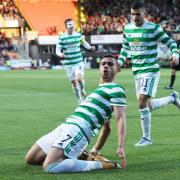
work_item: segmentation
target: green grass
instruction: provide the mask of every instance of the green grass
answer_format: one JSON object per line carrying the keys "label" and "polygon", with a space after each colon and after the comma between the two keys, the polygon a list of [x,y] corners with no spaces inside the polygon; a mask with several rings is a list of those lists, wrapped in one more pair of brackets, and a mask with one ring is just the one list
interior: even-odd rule
{"label": "green grass", "polygon": [[[37,166],[29,166],[24,163],[24,158],[28,150],[35,141],[44,134],[53,129],[69,115],[73,112],[77,104],[76,99],[72,92],[70,83],[67,80],[64,70],[56,71],[46,70],[48,71],[12,71],[4,72],[0,71],[0,159],[0,180],[15,179],[30,180],[34,179],[41,180],[74,179],[72,180],[101,179],[143,180],[154,179],[170,180],[180,179],[180,113],[174,105],[167,106],[152,113],[152,135],[153,145],[148,147],[140,148],[133,147],[139,139],[141,135],[140,121],[138,112],[133,80],[131,70],[124,70],[118,75],[117,82],[120,82],[125,88],[127,92],[128,107],[127,110],[127,138],[126,145],[127,167],[127,171],[117,170],[108,170],[83,173],[51,175],[44,174],[41,167]],[[114,160],[119,159],[115,153],[117,144],[115,122],[113,118],[112,123],[112,133],[102,151],[102,153],[110,159]],[[169,95],[172,91],[163,89],[163,87],[169,83],[170,69],[162,69],[160,82],[157,94],[157,97]],[[89,94],[97,85],[99,77],[98,70],[86,70],[86,88]],[[175,89],[180,92],[180,75],[178,72],[175,84]],[[89,148],[93,145],[96,139],[94,139]]]}

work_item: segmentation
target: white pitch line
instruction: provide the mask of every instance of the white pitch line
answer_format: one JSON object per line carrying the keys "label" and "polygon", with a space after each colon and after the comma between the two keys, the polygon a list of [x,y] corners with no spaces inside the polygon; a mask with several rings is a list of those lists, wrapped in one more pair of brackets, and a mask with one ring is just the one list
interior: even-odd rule
{"label": "white pitch line", "polygon": [[0,97],[10,97],[23,96],[42,96],[53,95],[62,94],[66,94],[64,93],[26,93],[22,94],[0,94]]}

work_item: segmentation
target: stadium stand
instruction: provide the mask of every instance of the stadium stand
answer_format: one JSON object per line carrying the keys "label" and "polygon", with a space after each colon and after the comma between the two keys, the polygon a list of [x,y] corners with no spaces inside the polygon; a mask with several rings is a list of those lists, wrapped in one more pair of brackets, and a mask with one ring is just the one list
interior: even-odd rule
{"label": "stadium stand", "polygon": [[[86,36],[95,37],[98,35],[100,40],[106,36],[121,34],[126,23],[130,22],[130,7],[133,1],[134,0],[125,0],[127,1],[119,0],[113,0],[115,1],[107,0],[79,0],[81,28],[82,31]],[[153,22],[160,23],[166,32],[171,36],[177,41],[180,41],[180,5],[178,0],[164,0],[163,2],[159,0],[144,0],[146,9],[145,16],[146,19]],[[102,53],[114,53],[115,56],[117,56],[121,46],[120,40],[119,43],[113,44],[105,44],[107,43],[97,45],[97,49],[100,57]]]}
{"label": "stadium stand", "polygon": [[21,17],[18,11],[18,10],[15,5],[13,1],[11,0],[0,0],[0,10],[1,14],[4,19],[21,19]]}
{"label": "stadium stand", "polygon": [[[80,5],[82,10],[86,17],[87,18],[82,20],[82,29],[83,33],[87,35],[98,34],[112,34],[121,33],[124,26],[130,19],[129,8],[132,1],[132,0],[125,1],[121,0],[113,0],[115,1],[107,0],[95,0],[97,1],[91,0],[80,0]],[[146,8],[146,12],[145,17],[150,21],[154,22],[161,23],[167,32],[171,34],[172,32],[177,33],[175,32],[180,32],[180,10],[179,6],[180,6],[177,0],[164,0],[163,3],[159,0],[146,0],[145,3]]]}
{"label": "stadium stand", "polygon": [[[130,14],[129,10],[132,0],[122,1],[124,0],[72,0],[0,0],[0,27],[4,27],[4,30],[0,29],[2,34],[8,29],[5,33],[15,50],[14,51],[0,50],[1,64],[6,59],[18,59],[22,60],[27,59],[28,61],[36,59],[44,61],[51,60],[54,64],[58,64],[59,60],[55,53],[55,40],[60,32],[65,31],[64,23],[64,19],[68,18],[72,18],[76,20],[78,27],[86,37],[87,40],[92,43],[93,35],[95,40],[102,39],[102,37],[96,37],[102,35],[106,42],[101,44],[95,44],[98,50],[94,53],[97,59],[105,53],[114,53],[116,57],[121,47],[121,42],[117,36],[122,34],[124,25],[130,21]],[[154,22],[161,23],[162,26],[175,40],[180,41],[180,6],[177,0],[164,0],[163,3],[159,0],[144,0],[145,2],[147,12],[145,17],[149,20]],[[113,34],[116,42],[111,43],[107,42],[110,39],[104,36]],[[92,59],[92,53],[86,52],[86,59]],[[7,41],[5,44],[1,42],[1,49],[7,46]],[[15,28],[13,22],[18,22]],[[97,63],[91,66],[93,67],[97,67]],[[40,43],[43,38],[42,44]]]}
{"label": "stadium stand", "polygon": [[38,31],[39,35],[57,35],[59,31],[63,31],[65,30],[64,25],[64,21],[67,17],[75,19],[75,15],[76,9],[74,1],[57,1],[48,0],[44,1],[40,0],[33,0],[35,1],[27,0],[24,1],[20,0],[15,0],[15,2],[17,6],[25,18],[28,23],[34,31]]}

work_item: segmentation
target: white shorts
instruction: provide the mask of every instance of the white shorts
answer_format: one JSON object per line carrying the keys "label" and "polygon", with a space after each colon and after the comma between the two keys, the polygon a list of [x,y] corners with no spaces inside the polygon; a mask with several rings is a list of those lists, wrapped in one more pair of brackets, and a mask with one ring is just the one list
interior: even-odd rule
{"label": "white shorts", "polygon": [[82,62],[79,63],[74,65],[68,66],[65,67],[68,79],[71,81],[75,79],[76,79],[77,75],[83,76],[84,74],[84,63]]}
{"label": "white shorts", "polygon": [[155,97],[157,90],[158,85],[160,76],[160,73],[155,73],[151,74],[147,74],[137,78],[135,78],[135,81],[136,95],[138,99],[139,95],[144,94],[142,95],[147,95],[151,97]]}
{"label": "white shorts", "polygon": [[68,157],[73,159],[77,159],[77,158],[81,153],[87,147],[88,143],[87,139],[86,138],[80,129],[76,126],[72,124],[62,124],[59,126],[51,132],[47,134],[42,137],[36,142],[46,154],[47,154],[49,150],[51,147],[55,147],[59,148],[64,149],[64,155]]}

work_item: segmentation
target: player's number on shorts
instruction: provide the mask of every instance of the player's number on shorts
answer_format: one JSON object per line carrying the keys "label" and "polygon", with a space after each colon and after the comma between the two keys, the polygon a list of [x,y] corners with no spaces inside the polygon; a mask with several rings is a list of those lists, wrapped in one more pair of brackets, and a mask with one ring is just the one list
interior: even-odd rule
{"label": "player's number on shorts", "polygon": [[146,88],[147,88],[148,82],[149,79],[143,79],[143,81],[142,86]]}
{"label": "player's number on shorts", "polygon": [[59,142],[60,145],[64,144],[62,143],[72,138],[69,134],[67,134],[67,138],[62,140],[60,144]]}
{"label": "player's number on shorts", "polygon": [[61,141],[64,142],[72,138],[69,134],[67,134],[67,138]]}

